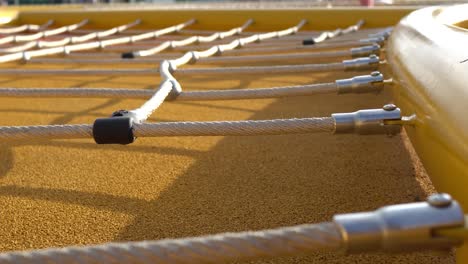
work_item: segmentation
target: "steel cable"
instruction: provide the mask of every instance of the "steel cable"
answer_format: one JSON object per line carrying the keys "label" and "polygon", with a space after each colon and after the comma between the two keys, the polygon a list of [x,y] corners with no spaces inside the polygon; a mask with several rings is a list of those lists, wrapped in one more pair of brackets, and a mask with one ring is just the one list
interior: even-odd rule
{"label": "steel cable", "polygon": [[36,40],[41,38],[46,37],[57,35],[67,32],[70,32],[83,26],[87,24],[88,23],[88,19],[86,19],[78,23],[53,29],[48,30],[40,31],[34,34],[28,35],[18,35],[8,36],[1,38],[0,39],[0,45],[5,44],[17,42],[26,42]]}
{"label": "steel cable", "polygon": [[184,263],[217,263],[236,260],[252,260],[262,258],[294,255],[322,251],[337,251],[343,247],[343,239],[337,226],[332,223],[319,223],[259,231],[232,233],[227,233],[198,237],[152,241],[118,243],[81,247],[71,247],[59,249],[50,249],[20,252],[13,252],[0,254],[0,263],[45,263],[49,264],[70,263],[129,263],[157,263],[161,264]]}
{"label": "steel cable", "polygon": [[22,45],[8,48],[0,49],[0,53],[9,53],[25,51],[36,47],[41,48],[48,48],[64,46],[68,44],[75,44],[84,42],[95,39],[99,39],[114,35],[126,30],[141,23],[141,20],[136,20],[136,21],[123,25],[116,27],[103,31],[90,33],[82,36],[78,36],[66,37],[59,40],[50,41],[38,40],[29,42]]}

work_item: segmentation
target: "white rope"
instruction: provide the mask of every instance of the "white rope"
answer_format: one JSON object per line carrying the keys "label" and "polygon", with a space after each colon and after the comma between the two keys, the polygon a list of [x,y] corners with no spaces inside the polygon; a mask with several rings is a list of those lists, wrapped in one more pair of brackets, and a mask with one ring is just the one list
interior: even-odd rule
{"label": "white rope", "polygon": [[[245,29],[253,23],[253,19],[250,19],[240,27],[233,28],[233,29],[223,32],[216,32],[209,36],[195,36],[189,37],[185,39],[177,41],[166,41],[155,47],[150,49],[137,51],[127,54],[127,58],[130,54],[133,57],[143,57],[153,55],[170,48],[175,48],[189,45],[195,43],[205,43],[226,38],[234,35],[238,35],[242,33]],[[125,53],[121,56],[125,57]]]}
{"label": "white rope", "polygon": [[[304,118],[261,120],[229,121],[189,122],[167,122],[134,124],[133,130],[135,136],[140,137],[174,136],[242,136],[296,134],[306,133],[333,132],[335,128],[335,120],[331,117],[319,117],[315,118]],[[0,126],[0,141],[22,140],[64,139],[83,138],[92,138],[92,133],[93,125],[83,124],[75,125],[53,125],[31,126]]]}
{"label": "white rope", "polygon": [[41,48],[47,48],[58,47],[73,43],[73,44],[80,43],[88,41],[95,39],[99,39],[113,35],[121,32],[128,29],[141,23],[139,19],[133,22],[123,25],[116,27],[103,31],[90,33],[86,35],[80,36],[65,37],[59,40],[52,41],[48,41],[38,40],[29,42],[22,45],[8,48],[0,49],[0,53],[8,53],[25,51],[36,47]]}
{"label": "white rope", "polygon": [[225,53],[234,54],[252,54],[278,52],[292,51],[297,50],[302,51],[317,50],[322,51],[320,50],[335,49],[340,48],[353,47],[366,46],[372,44],[358,41],[345,41],[347,42],[327,43],[319,43],[316,45],[286,45],[282,46],[262,47],[253,47],[248,50],[229,50]]}
{"label": "white rope", "polygon": [[[248,99],[271,98],[277,98],[295,96],[304,96],[322,93],[337,93],[338,89],[335,83],[323,83],[321,84],[313,84],[296,86],[274,87],[270,88],[238,89],[200,91],[182,91],[175,99],[178,101],[217,100],[233,100]],[[148,99],[154,94],[154,90],[130,89],[94,88],[0,88],[0,97],[38,97],[42,98],[47,97],[82,97],[115,98],[133,98]]]}
{"label": "white rope", "polygon": [[[231,67],[209,68],[201,68],[177,69],[174,73],[178,75],[211,74],[225,74],[229,75],[234,74],[266,74],[283,73],[306,72],[340,71],[346,69],[343,63],[312,64],[286,65],[264,66],[249,66]],[[161,66],[159,70],[155,68],[140,69],[136,68],[126,69],[28,69],[27,71],[22,69],[0,69],[0,75],[22,76],[43,75],[74,75],[87,76],[108,75],[112,76],[131,75],[152,75],[159,72],[160,74]],[[174,77],[170,78],[175,80]]]}
{"label": "white rope", "polygon": [[319,43],[329,39],[335,38],[342,35],[352,33],[357,31],[361,28],[364,23],[364,20],[360,20],[354,25],[349,26],[345,29],[341,29],[339,28],[333,31],[326,31],[321,34],[318,36],[311,39],[314,43]]}
{"label": "white rope", "polygon": [[177,239],[169,239],[157,241],[130,242],[124,243],[112,243],[101,245],[82,247],[73,247],[58,249],[50,249],[25,252],[13,252],[0,254],[0,263],[45,263],[49,264],[70,263],[155,263],[162,264],[185,263],[218,263],[237,260],[251,260],[268,257],[274,257],[294,255],[322,251],[335,251],[343,248],[343,240],[337,226],[332,223],[321,223],[251,232],[227,233],[207,236]]}
{"label": "white rope", "polygon": [[[247,44],[265,39],[276,37],[280,37],[292,34],[298,31],[306,22],[306,20],[302,20],[299,24],[293,27],[280,31],[271,32],[262,34],[258,34],[243,38],[238,38],[227,44],[213,46],[209,49],[202,51],[191,51],[178,58],[173,60],[163,61],[160,66],[160,74],[163,80],[156,92],[144,105],[136,109],[128,111],[130,116],[134,117],[134,122],[139,123],[144,122],[160,105],[171,92],[173,98],[182,92],[182,88],[172,74],[177,68],[185,64],[194,63],[199,59],[209,57],[215,55],[221,55],[224,51],[242,47]],[[172,86],[172,90],[169,90],[168,86]],[[178,72],[183,72],[179,70]]]}
{"label": "white rope", "polygon": [[[256,55],[232,56],[200,58],[197,63],[207,64],[211,63],[228,62],[257,62],[266,61],[283,60],[306,59],[338,58],[352,56],[351,50],[344,50],[342,51],[314,52],[315,53],[296,53],[278,54]],[[115,59],[111,58],[107,59],[100,59],[88,58],[84,59],[76,58],[52,58],[31,60],[31,62],[36,63],[59,64],[136,64],[149,64],[162,62],[166,56],[162,57],[154,58],[145,58],[125,59],[119,58]]]}
{"label": "white rope", "polygon": [[39,31],[44,30],[48,27],[54,23],[54,21],[52,20],[50,20],[48,21],[42,25],[38,25],[28,24],[15,27],[1,28],[0,29],[0,34],[8,35],[9,34],[14,34],[26,31]]}
{"label": "white rope", "polygon": [[116,38],[93,42],[79,44],[67,45],[59,47],[42,49],[30,51],[25,51],[21,52],[13,53],[6,55],[0,56],[0,63],[22,60],[27,61],[32,58],[57,54],[68,54],[72,52],[86,50],[95,49],[99,48],[102,49],[108,46],[116,45],[138,41],[145,39],[154,38],[167,34],[171,33],[176,32],[185,27],[194,23],[196,21],[193,19],[184,23],[155,31],[133,36]]}
{"label": "white rope", "polygon": [[30,41],[37,40],[41,38],[46,37],[57,35],[67,32],[70,32],[83,26],[88,23],[87,19],[84,20],[78,23],[53,29],[48,30],[40,31],[37,33],[29,35],[16,35],[0,38],[0,44],[4,44],[16,42],[25,42]]}

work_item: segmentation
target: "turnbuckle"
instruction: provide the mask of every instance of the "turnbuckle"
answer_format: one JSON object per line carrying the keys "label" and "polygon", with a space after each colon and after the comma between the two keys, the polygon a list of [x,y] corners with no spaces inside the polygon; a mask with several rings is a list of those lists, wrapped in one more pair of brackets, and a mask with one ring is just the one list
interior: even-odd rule
{"label": "turnbuckle", "polygon": [[375,211],[335,215],[333,220],[340,230],[344,243],[346,253],[358,253],[374,251],[397,252],[403,252],[412,251],[420,249],[449,249],[462,243],[461,239],[440,236],[436,235],[436,230],[444,228],[463,227],[465,221],[463,212],[460,205],[447,194],[436,194],[429,197],[426,202],[422,202],[385,206]]}

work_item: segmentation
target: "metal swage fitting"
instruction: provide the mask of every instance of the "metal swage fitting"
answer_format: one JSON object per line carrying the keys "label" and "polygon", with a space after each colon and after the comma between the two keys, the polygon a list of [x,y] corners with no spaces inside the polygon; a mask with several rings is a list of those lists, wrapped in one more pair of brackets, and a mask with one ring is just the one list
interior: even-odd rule
{"label": "metal swage fitting", "polygon": [[366,69],[376,70],[380,64],[380,60],[378,56],[376,55],[371,55],[368,57],[358,58],[349,60],[345,60],[342,62],[346,71],[350,71]]}
{"label": "metal swage fitting", "polygon": [[368,46],[364,46],[350,49],[351,55],[353,58],[358,57],[374,55],[377,55],[377,57],[380,53],[380,45],[376,44],[375,44]]}
{"label": "metal swage fitting", "polygon": [[441,204],[437,196],[443,195],[442,200],[446,200],[446,194],[435,194],[426,202],[421,202],[386,206],[374,211],[368,212],[335,215],[330,223],[309,224],[265,230],[230,233],[154,241],[111,243],[98,245],[0,253],[0,263],[42,263],[52,264],[77,262],[82,263],[157,263],[161,264],[178,263],[217,263],[236,260],[252,260],[270,257],[277,257],[324,251],[344,251],[348,253],[357,253],[381,251],[386,252],[405,252],[423,249],[448,249],[461,243],[462,239],[435,235],[440,230],[446,228],[459,228],[464,226],[463,211],[457,202],[450,199]]}
{"label": "metal swage fitting", "polygon": [[354,133],[363,135],[374,134],[382,134],[393,135],[398,134],[401,130],[401,125],[395,124],[385,124],[386,121],[391,120],[402,120],[400,109],[393,105],[387,105],[380,109],[373,109],[361,110],[350,113],[336,113],[331,115],[335,122],[335,134],[348,133]]}
{"label": "metal swage fitting", "polygon": [[[335,215],[333,219],[340,229],[344,240],[345,249],[346,253],[359,253],[373,251],[396,252],[403,252],[424,249],[448,249],[454,246],[462,244],[462,240],[453,238],[434,235],[436,230],[451,227],[463,227],[465,222],[464,215],[460,205],[447,194],[436,194],[429,197],[427,202],[423,202],[388,206],[379,209],[373,212],[367,212],[339,215]],[[439,202],[443,199],[443,203]]]}
{"label": "metal swage fitting", "polygon": [[338,94],[353,93],[365,93],[372,92],[379,93],[383,89],[384,85],[384,77],[380,72],[376,71],[369,74],[371,75],[357,76],[352,78],[346,79],[336,80],[336,85],[338,88]]}

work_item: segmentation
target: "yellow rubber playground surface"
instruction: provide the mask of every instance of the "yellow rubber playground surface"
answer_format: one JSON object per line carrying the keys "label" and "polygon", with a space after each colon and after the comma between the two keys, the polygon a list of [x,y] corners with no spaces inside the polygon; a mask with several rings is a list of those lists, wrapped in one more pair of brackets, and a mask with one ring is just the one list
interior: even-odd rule
{"label": "yellow rubber playground surface", "polygon": [[[385,205],[421,201],[435,191],[405,133],[392,137],[381,135],[336,135],[322,133],[266,136],[224,136],[139,138],[131,145],[98,145],[91,139],[72,139],[0,142],[0,251],[8,251],[95,244],[108,242],[152,240],[261,229],[329,221],[334,214],[373,210]],[[333,113],[352,112],[360,109],[379,108],[392,101],[390,91],[385,88],[380,94],[323,94],[275,99],[258,99],[211,101],[173,101],[163,103],[150,118],[148,122],[243,120],[254,120],[329,116]],[[28,98],[0,97],[0,125],[6,126],[65,124],[91,124],[96,118],[107,117],[116,110],[137,108],[145,101],[140,99],[96,98]],[[240,74],[234,73],[179,75],[177,79],[185,91],[260,88],[333,82],[338,79],[370,74],[371,70],[340,72],[303,72],[264,74]],[[155,89],[162,80],[158,73],[142,75],[87,75],[65,74],[37,75],[0,75],[0,88],[106,88]],[[254,263],[455,263],[453,254],[437,254],[433,252],[394,255],[370,254],[345,256],[338,253],[327,253],[259,261]],[[33,58],[29,63],[9,62],[0,65],[0,70],[60,70],[142,68],[156,68],[158,63],[134,64],[35,63]],[[314,60],[303,58],[265,62],[197,64],[182,67],[189,69],[246,65],[253,66],[339,62],[346,57]],[[120,50],[92,50],[81,53],[102,53],[82,58],[109,59],[104,54],[119,54]],[[194,35],[188,30],[164,36],[163,40]],[[281,30],[299,23],[301,16],[274,28]],[[290,38],[301,44],[299,37],[314,33],[309,24],[305,32]],[[174,49],[161,54],[178,57],[181,51]],[[261,23],[257,29],[254,24],[247,32],[265,31]],[[202,24],[205,30],[219,31],[218,27]],[[161,40],[149,40],[144,45],[160,44]],[[360,37],[374,32],[364,29]],[[379,69],[385,76],[387,69],[385,65]],[[66,56],[58,55],[54,59],[67,60]],[[135,50],[130,44],[123,47],[130,51]],[[147,23],[134,31],[148,28]],[[221,40],[214,44],[228,42]]]}

